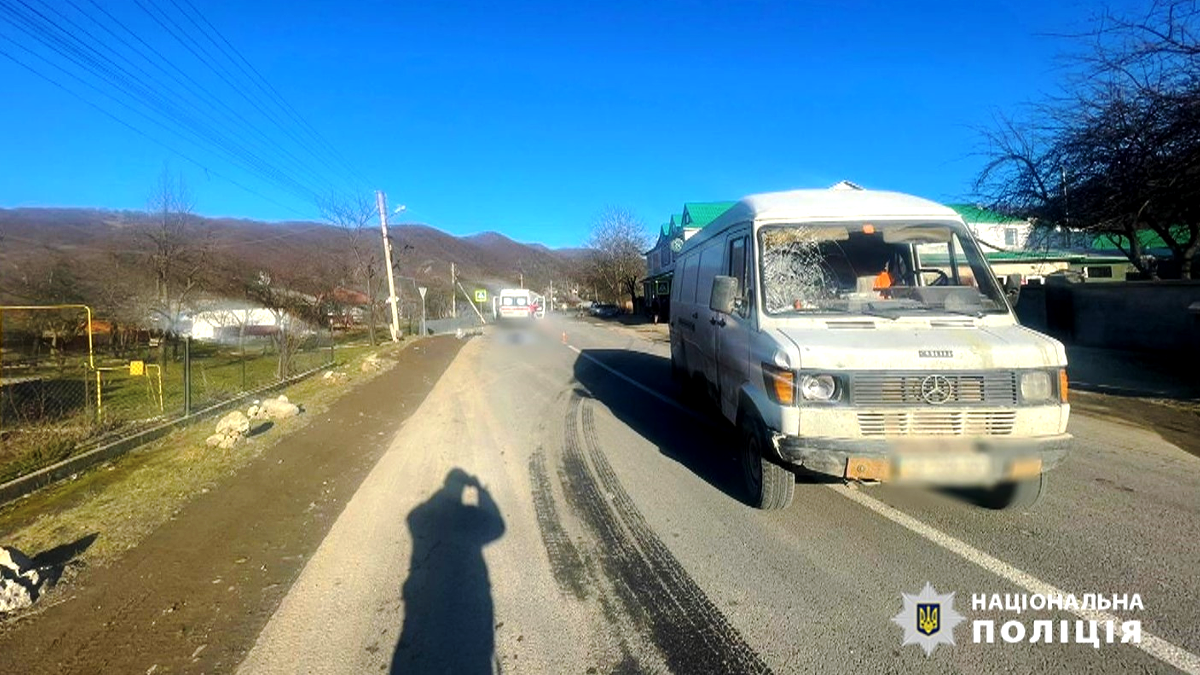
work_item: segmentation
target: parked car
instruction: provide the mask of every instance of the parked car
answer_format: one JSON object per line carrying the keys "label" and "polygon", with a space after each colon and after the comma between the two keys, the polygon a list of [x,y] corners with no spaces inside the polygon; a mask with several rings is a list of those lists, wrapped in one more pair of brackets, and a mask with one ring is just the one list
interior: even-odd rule
{"label": "parked car", "polygon": [[590,310],[591,315],[601,318],[609,318],[617,316],[621,313],[620,308],[614,304],[595,304]]}

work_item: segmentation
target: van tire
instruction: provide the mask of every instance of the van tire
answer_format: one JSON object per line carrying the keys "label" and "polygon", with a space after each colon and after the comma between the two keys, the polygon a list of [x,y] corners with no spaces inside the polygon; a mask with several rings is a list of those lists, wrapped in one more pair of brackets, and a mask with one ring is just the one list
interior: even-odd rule
{"label": "van tire", "polygon": [[1035,509],[1043,500],[1046,490],[1046,474],[1040,474],[1036,477],[1019,481],[1002,483],[991,489],[987,495],[987,506],[996,510],[1029,511]]}
{"label": "van tire", "polygon": [[764,510],[776,510],[783,509],[790,505],[794,497],[796,477],[793,473],[771,460],[769,451],[770,443],[765,427],[757,417],[751,414],[744,414],[740,423],[739,458],[747,500],[751,506]]}

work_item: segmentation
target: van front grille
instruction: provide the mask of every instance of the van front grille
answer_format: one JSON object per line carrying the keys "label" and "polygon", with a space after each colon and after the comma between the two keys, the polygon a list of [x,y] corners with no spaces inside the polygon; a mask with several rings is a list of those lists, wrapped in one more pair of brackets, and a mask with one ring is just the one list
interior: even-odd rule
{"label": "van front grille", "polygon": [[[851,374],[850,399],[852,404],[861,406],[971,404],[998,406],[1016,405],[1018,401],[1016,372],[1006,371],[955,372],[919,371],[915,372],[868,372]],[[936,386],[936,395],[928,395]]]}
{"label": "van front grille", "polygon": [[990,411],[915,410],[911,411],[861,412],[857,416],[861,434],[866,437],[903,436],[986,436],[1008,435],[1012,433],[1016,416],[1016,411]]}

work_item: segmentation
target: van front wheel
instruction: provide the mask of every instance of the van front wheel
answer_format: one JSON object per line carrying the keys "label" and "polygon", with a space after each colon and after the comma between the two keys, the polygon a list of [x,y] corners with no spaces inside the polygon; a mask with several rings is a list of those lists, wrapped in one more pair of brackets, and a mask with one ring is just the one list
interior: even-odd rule
{"label": "van front wheel", "polygon": [[1046,479],[1045,474],[1041,474],[1036,477],[1019,481],[1001,483],[990,490],[986,498],[986,505],[992,509],[1001,510],[1030,511],[1040,505],[1046,490]]}
{"label": "van front wheel", "polygon": [[771,461],[769,457],[769,441],[764,425],[752,415],[745,415],[740,426],[740,462],[748,501],[750,505],[763,510],[774,510],[786,508],[793,500],[795,488],[795,475],[783,467]]}

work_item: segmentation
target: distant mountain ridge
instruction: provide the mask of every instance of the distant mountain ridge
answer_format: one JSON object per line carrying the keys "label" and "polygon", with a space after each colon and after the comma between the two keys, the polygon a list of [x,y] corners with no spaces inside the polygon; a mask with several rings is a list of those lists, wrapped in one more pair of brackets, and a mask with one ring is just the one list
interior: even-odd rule
{"label": "distant mountain ridge", "polygon": [[[450,289],[450,262],[455,264],[460,281],[490,286],[515,285],[523,278],[527,287],[541,289],[553,281],[558,285],[578,276],[583,249],[551,249],[543,245],[521,243],[492,230],[459,238],[424,224],[397,224],[390,227],[395,258],[401,274],[431,288]],[[142,242],[135,235],[138,225],[147,222],[145,212],[83,208],[23,207],[0,210],[0,253],[11,262],[49,253],[62,253],[83,264],[100,261],[107,253],[136,251]],[[326,223],[307,221],[266,222],[248,219],[196,216],[194,231],[197,237],[208,236],[218,250],[237,250],[241,258],[264,265],[281,264],[345,247],[346,232]],[[380,241],[377,226],[362,234]]]}

